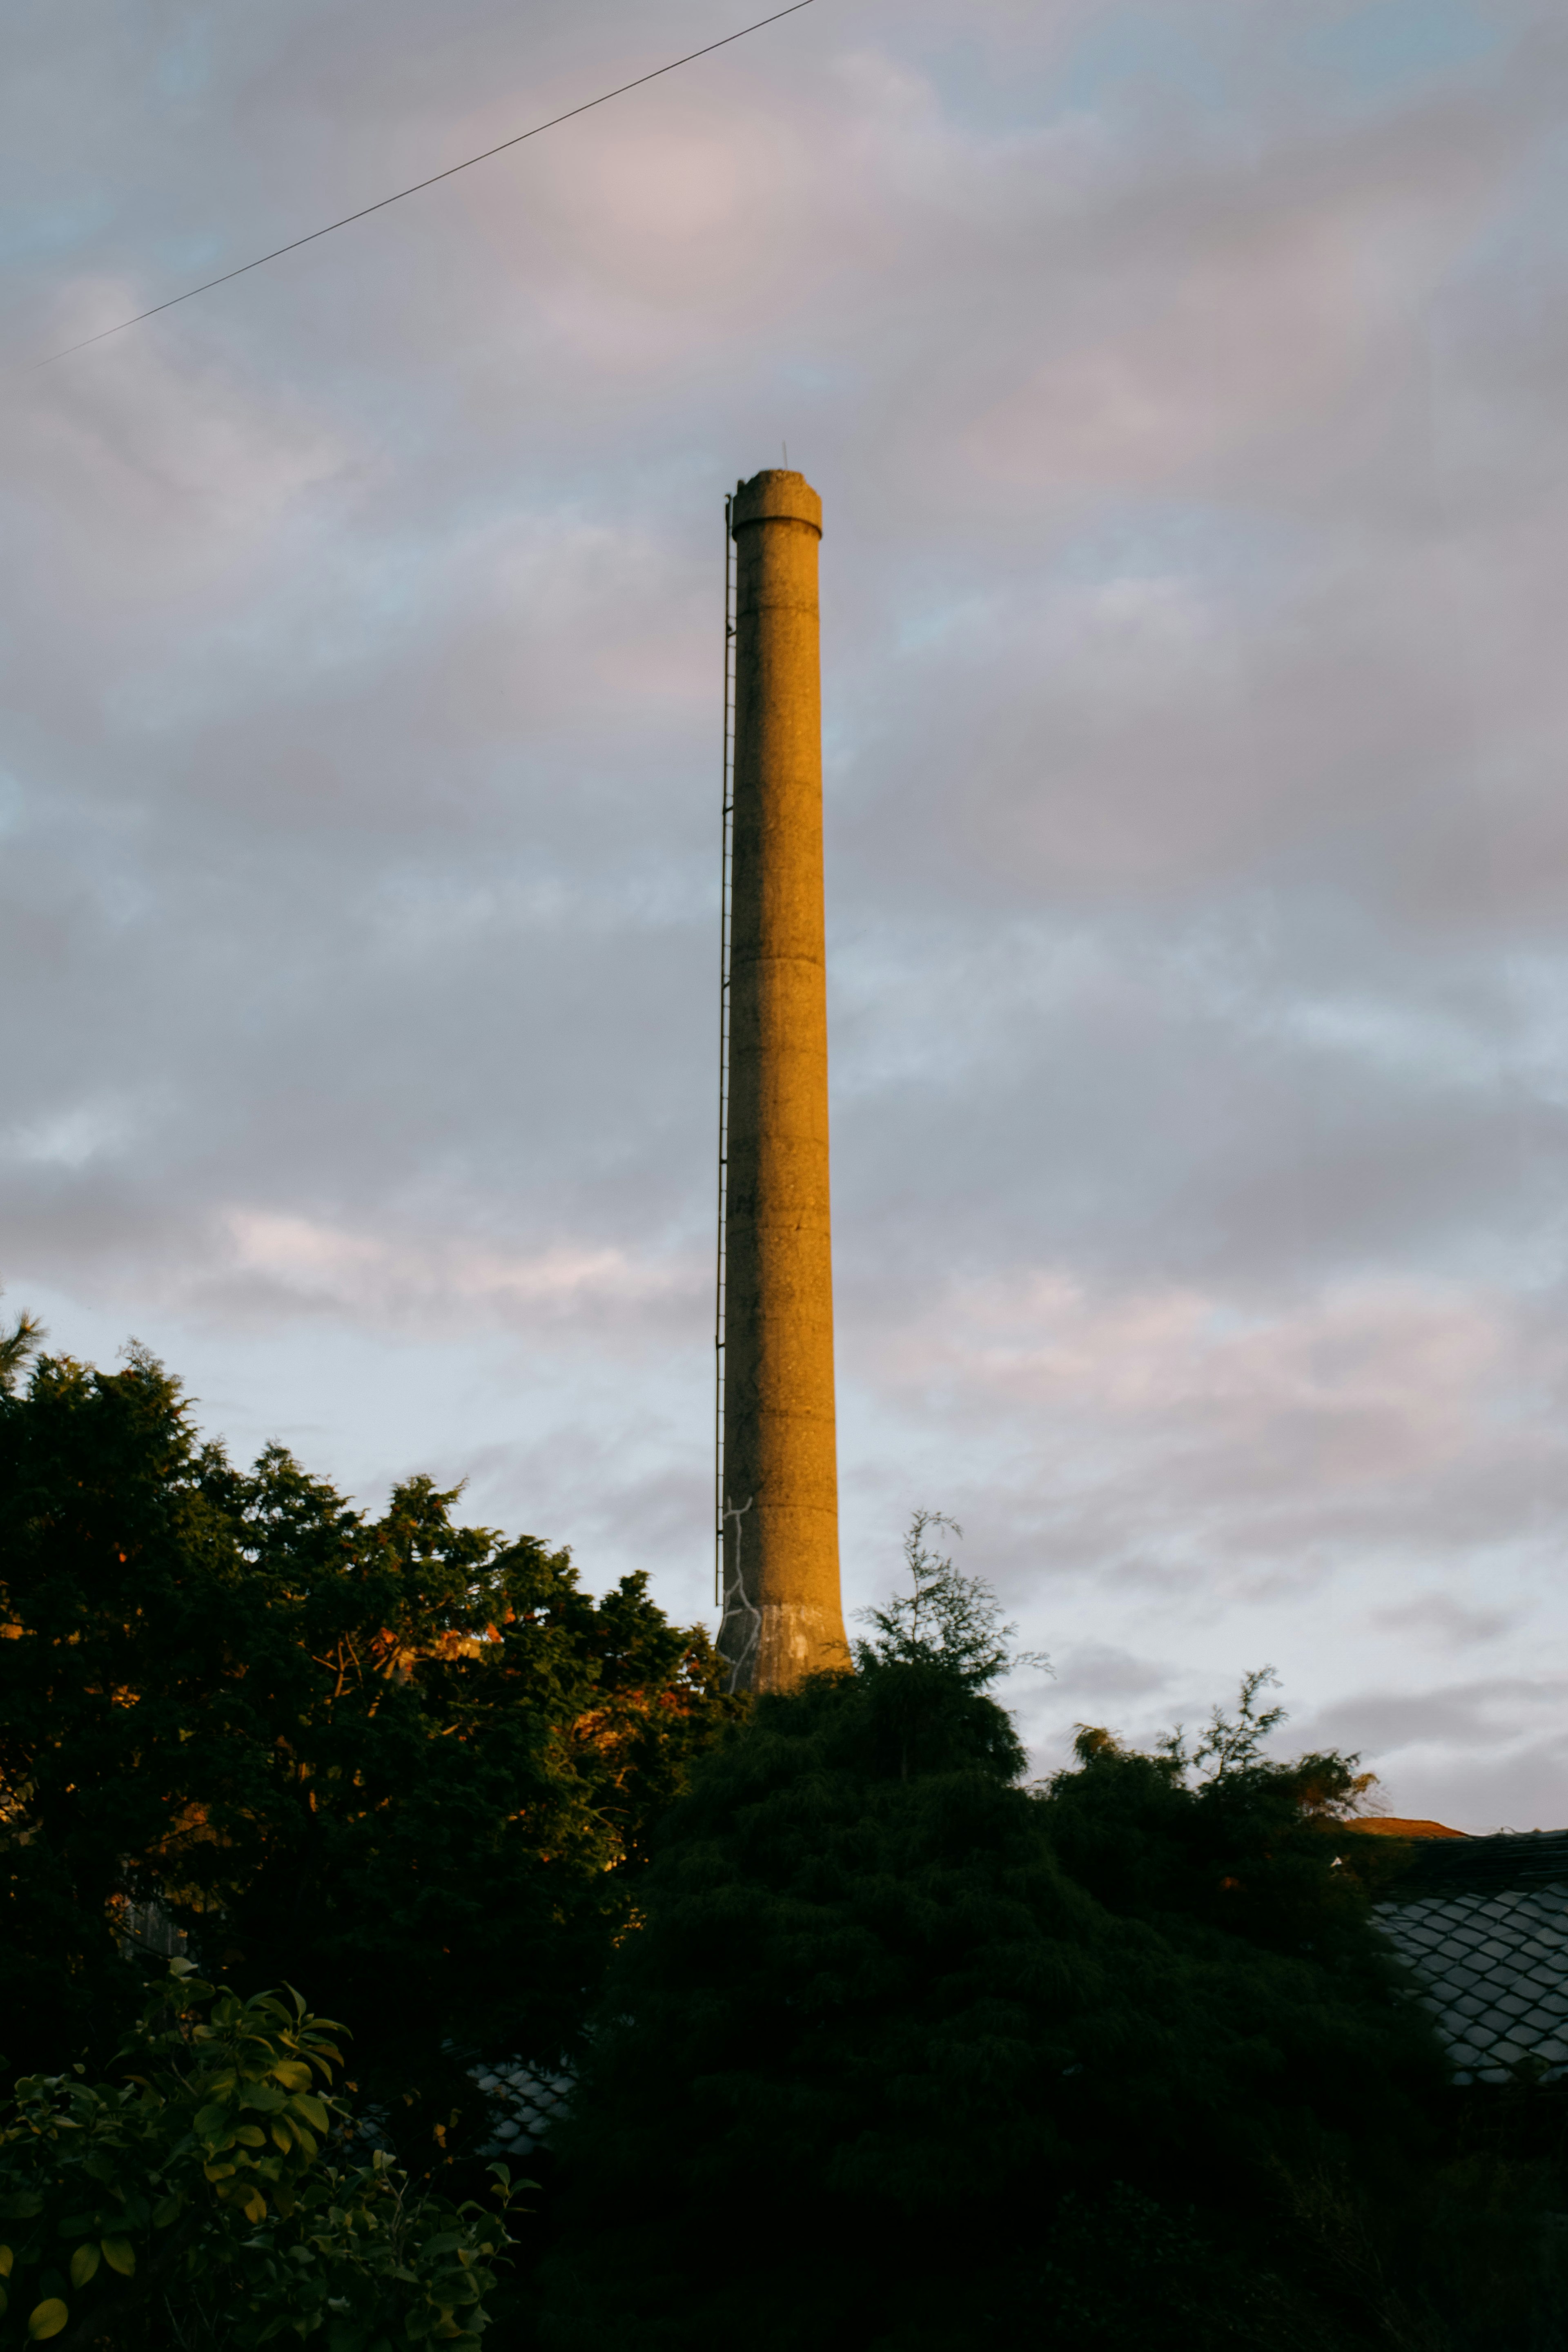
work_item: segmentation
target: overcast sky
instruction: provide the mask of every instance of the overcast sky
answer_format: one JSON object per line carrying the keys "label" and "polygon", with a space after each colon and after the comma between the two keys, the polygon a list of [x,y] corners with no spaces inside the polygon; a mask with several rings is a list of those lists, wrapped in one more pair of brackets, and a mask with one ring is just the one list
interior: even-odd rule
{"label": "overcast sky", "polygon": [[1055,1674],[1009,1690],[1045,1769],[1082,1718],[1143,1738],[1274,1664],[1298,1744],[1360,1748],[1394,1809],[1474,1829],[1568,1822],[1568,26],[1548,0],[823,0],[736,46],[171,313],[37,371],[26,363],[748,21],[748,0],[13,0],[0,115],[4,742],[0,744],[0,1276],[66,1350],[109,1363],[131,1333],[163,1355],[239,1456],[276,1435],[371,1507],[415,1470],[466,1486],[469,1516],[570,1544],[594,1587],[639,1564],[677,1615],[711,1614],[711,1312],[723,491],[782,453],[821,489],[841,1471],[847,1603],[885,1594],[911,1507],[944,1508]]}

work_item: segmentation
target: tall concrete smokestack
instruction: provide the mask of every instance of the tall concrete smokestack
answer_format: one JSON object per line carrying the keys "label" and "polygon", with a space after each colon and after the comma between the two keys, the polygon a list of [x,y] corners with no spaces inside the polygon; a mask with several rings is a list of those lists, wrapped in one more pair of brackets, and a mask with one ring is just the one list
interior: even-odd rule
{"label": "tall concrete smokestack", "polygon": [[811,1672],[849,1664],[840,1590],[829,1172],[818,580],[821,500],[799,472],[768,469],[739,488],[730,508],[737,558],[732,881],[729,944],[729,1065],[725,1243],[722,1541],[724,1615],[718,1643],[737,1689],[786,1689]]}

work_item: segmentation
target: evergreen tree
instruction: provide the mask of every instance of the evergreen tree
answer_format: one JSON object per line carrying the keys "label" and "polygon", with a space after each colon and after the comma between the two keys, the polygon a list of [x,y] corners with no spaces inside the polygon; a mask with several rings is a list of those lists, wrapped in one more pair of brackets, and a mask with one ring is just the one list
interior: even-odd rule
{"label": "evergreen tree", "polygon": [[[1354,2195],[1420,2143],[1442,2070],[1434,2044],[1366,1927],[1366,1897],[1315,1830],[1310,1861],[1296,1850],[1300,1802],[1250,1751],[1228,1759],[1224,1833],[1207,1828],[1217,1798],[1185,1789],[1176,1759],[1134,1759],[1092,1739],[1078,1771],[1040,1792],[1018,1786],[1023,1757],[1008,1717],[979,1687],[1010,1661],[1008,1636],[974,1590],[970,1606],[884,1612],[849,1674],[759,1701],[671,1812],[642,1897],[643,1924],[617,1954],[566,2159],[574,2185],[563,2244],[547,2273],[545,2340],[565,2352],[623,2342],[695,2352],[740,2340],[762,2352],[827,2339],[892,2352],[938,2352],[1021,2328],[1075,2347],[1371,2343],[1387,2316],[1323,2280],[1318,2243],[1292,2218],[1292,2183],[1346,2180]],[[1134,1798],[1099,1880],[1091,1866],[1119,1790]],[[1253,1888],[1217,1886],[1243,1857]]]}

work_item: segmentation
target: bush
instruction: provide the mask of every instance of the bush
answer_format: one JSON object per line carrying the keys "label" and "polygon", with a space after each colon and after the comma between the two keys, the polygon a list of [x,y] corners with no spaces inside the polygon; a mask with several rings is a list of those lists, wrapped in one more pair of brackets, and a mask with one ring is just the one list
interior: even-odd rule
{"label": "bush", "polygon": [[306,2341],[323,2333],[330,2352],[390,2352],[390,2343],[476,2342],[489,2322],[482,2302],[509,2241],[503,2216],[513,2192],[504,2168],[495,2167],[501,2214],[419,2193],[382,2153],[358,2168],[338,2156],[350,2119],[329,2085],[340,2061],[331,2021],[310,2015],[298,1996],[239,1998],[202,1982],[178,1959],[120,2054],[120,2081],[90,2083],[79,2066],[66,2075],[24,2077],[0,2122],[1,2344],[59,2339],[63,2347],[102,2339],[127,2349],[181,2344],[246,2352],[287,2332]]}

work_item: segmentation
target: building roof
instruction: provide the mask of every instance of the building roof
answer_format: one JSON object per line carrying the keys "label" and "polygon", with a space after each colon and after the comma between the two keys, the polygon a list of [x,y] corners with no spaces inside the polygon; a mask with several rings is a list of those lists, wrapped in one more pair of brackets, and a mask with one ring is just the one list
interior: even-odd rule
{"label": "building roof", "polygon": [[1420,1832],[1412,1823],[1410,1864],[1374,1916],[1422,1987],[1421,1995],[1454,2062],[1458,2083],[1506,2083],[1521,2062],[1535,2061],[1548,2079],[1568,2073],[1568,1831],[1477,1837]]}
{"label": "building roof", "polygon": [[1365,1816],[1356,1818],[1346,1825],[1359,1833],[1417,1839],[1463,1839],[1469,1834],[1433,1821],[1422,1819],[1404,1819],[1382,1816]]}

